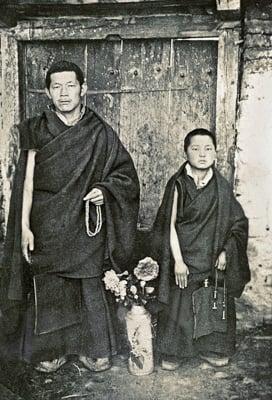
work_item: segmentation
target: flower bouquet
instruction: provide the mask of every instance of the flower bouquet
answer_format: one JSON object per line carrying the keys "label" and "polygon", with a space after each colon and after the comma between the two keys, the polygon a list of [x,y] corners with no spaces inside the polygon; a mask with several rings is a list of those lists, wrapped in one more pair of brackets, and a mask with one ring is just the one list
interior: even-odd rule
{"label": "flower bouquet", "polygon": [[125,306],[131,307],[133,305],[140,305],[144,306],[148,301],[155,297],[154,292],[155,288],[149,283],[158,277],[159,271],[159,264],[150,257],[146,257],[138,262],[132,273],[128,274],[128,270],[118,275],[113,269],[105,272],[105,275],[103,279],[106,290],[110,290],[115,296],[117,302],[121,303]]}
{"label": "flower bouquet", "polygon": [[153,348],[152,337],[153,339],[152,318],[150,313],[144,308],[148,301],[155,298],[155,288],[150,281],[153,281],[158,277],[159,271],[158,263],[148,256],[138,262],[136,266],[130,274],[126,271],[122,274],[118,274],[112,269],[106,272],[103,279],[106,289],[111,291],[116,296],[116,301],[130,309],[126,313],[126,325],[129,355],[128,360],[128,367],[130,372],[134,375],[146,375],[152,373],[154,368]]}

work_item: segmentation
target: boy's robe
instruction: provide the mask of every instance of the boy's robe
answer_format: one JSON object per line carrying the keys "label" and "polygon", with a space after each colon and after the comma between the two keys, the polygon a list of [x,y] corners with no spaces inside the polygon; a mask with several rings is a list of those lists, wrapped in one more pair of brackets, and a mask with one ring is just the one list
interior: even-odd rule
{"label": "boy's robe", "polygon": [[215,179],[211,179],[205,187],[197,189],[195,183],[192,178],[184,172],[177,180],[178,199],[177,212],[175,227],[179,241],[181,252],[182,252],[183,260],[189,269],[190,274],[199,275],[200,279],[205,272],[210,272],[211,267],[213,260],[213,246],[217,214],[218,199],[217,198],[217,187]]}
{"label": "boy's robe", "polygon": [[[226,273],[226,282],[229,296],[240,297],[245,285],[250,279],[250,274],[247,256],[248,223],[241,206],[237,201],[226,179],[214,168],[214,175],[216,183],[217,199],[217,211],[211,267],[211,276],[213,274],[217,258],[222,250],[226,251],[227,262]],[[167,304],[169,300],[170,282],[174,269],[174,262],[171,251],[170,244],[170,232],[171,216],[174,193],[178,177],[183,172],[186,162],[168,182],[165,191],[162,202],[157,214],[152,233],[152,257],[157,260],[160,266],[160,272],[158,292],[158,300],[163,303]],[[179,204],[183,204],[183,200],[179,198]],[[180,210],[181,215],[183,210]]]}
{"label": "boy's robe", "polygon": [[[22,150],[18,164],[12,193],[3,262],[2,288],[0,297],[2,311],[19,304],[19,309],[24,309],[28,286],[29,277],[42,273],[56,274],[71,278],[89,278],[101,276],[105,258],[109,260],[112,267],[119,272],[130,266],[135,237],[139,203],[139,185],[137,175],[131,158],[114,131],[92,111],[88,109],[85,115],[75,126],[66,127],[53,111],[45,111],[41,116],[28,119],[18,127],[25,144],[30,137],[31,148],[37,149],[35,164],[33,201],[31,215],[31,229],[34,235],[35,248],[32,254],[32,266],[26,264],[21,251],[21,233],[22,195],[27,152]],[[102,231],[94,237],[87,236],[85,225],[85,203],[82,198],[94,187],[102,190],[104,198]],[[90,204],[90,224],[93,231],[96,218],[96,207]]]}

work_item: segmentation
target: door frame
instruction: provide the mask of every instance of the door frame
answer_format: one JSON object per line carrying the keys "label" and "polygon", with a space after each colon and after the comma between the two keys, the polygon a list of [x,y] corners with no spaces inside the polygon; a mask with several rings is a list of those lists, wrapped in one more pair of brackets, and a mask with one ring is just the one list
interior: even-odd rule
{"label": "door frame", "polygon": [[239,21],[221,22],[213,16],[201,16],[201,22],[197,17],[180,14],[181,15],[172,15],[153,15],[133,17],[122,16],[118,17],[58,18],[40,18],[24,21],[20,21],[16,27],[1,33],[2,75],[2,103],[0,107],[0,118],[2,122],[0,129],[0,158],[3,181],[3,205],[5,212],[5,222],[7,219],[13,172],[11,160],[11,155],[18,142],[18,138],[12,127],[20,121],[19,80],[19,64],[18,49],[21,42],[58,40],[59,41],[70,40],[129,39],[138,39],[165,38],[183,40],[218,40],[217,88],[216,103],[216,134],[218,146],[218,154],[217,165],[222,174],[233,184],[235,172],[236,111],[237,113],[240,51],[240,39],[241,29]]}

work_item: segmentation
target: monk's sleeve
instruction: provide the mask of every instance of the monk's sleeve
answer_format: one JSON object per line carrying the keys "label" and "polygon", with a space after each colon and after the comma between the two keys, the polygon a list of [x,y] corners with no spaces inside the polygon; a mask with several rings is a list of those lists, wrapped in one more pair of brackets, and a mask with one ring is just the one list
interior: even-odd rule
{"label": "monk's sleeve", "polygon": [[[30,120],[27,120],[23,122],[17,127],[19,132],[19,144],[21,149],[24,150],[38,150],[39,147],[37,134],[38,130],[39,129],[33,129],[30,128]],[[31,118],[31,123],[35,123],[37,118]]]}
{"label": "monk's sleeve", "polygon": [[248,220],[243,211],[241,206],[233,196],[231,207],[231,215],[230,220],[232,221],[228,236],[225,242],[224,247],[226,254],[227,266],[226,270],[229,292],[235,297],[240,297],[245,285],[250,279],[250,274],[247,255],[248,231]]}
{"label": "monk's sleeve", "polygon": [[99,182],[95,183],[93,186],[101,189],[103,193],[107,234],[107,251],[113,267],[118,271],[129,269],[132,257],[136,237],[139,206],[139,183],[137,174],[132,159],[116,135],[111,132],[109,137],[114,139],[111,145],[111,150],[108,164],[105,169],[103,179]]}
{"label": "monk's sleeve", "polygon": [[170,246],[170,228],[172,207],[176,182],[176,176],[173,176],[168,182],[165,189],[162,201],[157,214],[152,230],[151,256],[159,263],[160,271],[158,293],[158,300],[162,303],[167,304],[169,300],[170,288],[170,282],[171,268],[173,264],[173,259]]}

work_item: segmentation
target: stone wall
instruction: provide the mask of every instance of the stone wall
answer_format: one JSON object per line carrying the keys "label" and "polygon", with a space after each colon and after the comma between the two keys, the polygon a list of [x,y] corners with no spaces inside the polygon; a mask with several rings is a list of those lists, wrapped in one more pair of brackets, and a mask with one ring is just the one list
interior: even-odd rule
{"label": "stone wall", "polygon": [[238,303],[238,307],[241,312],[241,325],[255,325],[265,322],[272,322],[272,259],[271,255],[272,241],[272,113],[272,101],[272,2],[261,1],[263,2],[252,2],[245,12],[244,37],[242,60],[240,99],[238,110],[237,129],[236,178],[235,190],[239,200],[243,206],[248,217],[250,226],[249,255],[252,278],[241,299]]}

